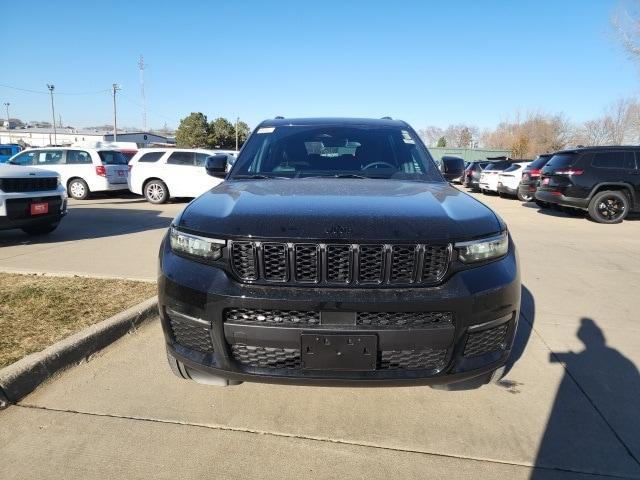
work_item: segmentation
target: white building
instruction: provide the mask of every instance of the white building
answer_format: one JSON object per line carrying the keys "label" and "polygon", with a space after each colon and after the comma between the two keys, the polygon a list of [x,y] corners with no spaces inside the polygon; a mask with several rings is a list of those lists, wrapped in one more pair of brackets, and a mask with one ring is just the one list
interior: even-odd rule
{"label": "white building", "polygon": [[[0,144],[9,143],[23,143],[28,146],[37,147],[48,146],[54,144],[54,132],[52,128],[26,128],[22,129],[0,130]],[[55,137],[58,145],[70,145],[77,142],[108,142],[113,141],[113,133],[94,130],[79,129],[59,128]],[[147,132],[123,132],[117,134],[117,142],[133,142],[137,144],[139,148],[146,147],[157,144],[172,144],[176,141],[171,138]]]}

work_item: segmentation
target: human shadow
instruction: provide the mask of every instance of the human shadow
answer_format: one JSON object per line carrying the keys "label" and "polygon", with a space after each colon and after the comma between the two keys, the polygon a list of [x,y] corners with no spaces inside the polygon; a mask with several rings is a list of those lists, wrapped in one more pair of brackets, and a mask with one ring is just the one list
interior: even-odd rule
{"label": "human shadow", "polygon": [[169,226],[173,218],[168,216],[162,216],[160,211],[149,209],[119,208],[105,208],[83,207],[81,208],[70,208],[67,214],[61,221],[57,229],[47,235],[37,236],[30,236],[20,230],[0,230],[0,247],[33,244],[46,244],[71,241],[118,236],[136,232],[165,228]]}
{"label": "human shadow", "polygon": [[531,479],[549,479],[549,469],[567,469],[567,461],[583,467],[571,467],[577,470],[589,469],[591,473],[609,474],[624,476],[637,474],[640,470],[640,375],[634,363],[615,349],[607,345],[603,332],[592,318],[582,318],[577,336],[585,346],[581,352],[551,352],[549,360],[553,363],[561,363],[564,367],[564,373],[539,448]]}

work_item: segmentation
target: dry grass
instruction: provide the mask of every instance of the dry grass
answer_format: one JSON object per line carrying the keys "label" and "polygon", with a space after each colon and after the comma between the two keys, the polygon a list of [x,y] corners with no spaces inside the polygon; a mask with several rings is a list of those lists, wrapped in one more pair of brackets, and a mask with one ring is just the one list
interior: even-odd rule
{"label": "dry grass", "polygon": [[18,360],[26,355],[40,350],[90,325],[105,319],[154,295],[156,291],[156,284],[124,280],[99,279],[76,277],[53,277],[37,275],[0,274],[0,368]]}

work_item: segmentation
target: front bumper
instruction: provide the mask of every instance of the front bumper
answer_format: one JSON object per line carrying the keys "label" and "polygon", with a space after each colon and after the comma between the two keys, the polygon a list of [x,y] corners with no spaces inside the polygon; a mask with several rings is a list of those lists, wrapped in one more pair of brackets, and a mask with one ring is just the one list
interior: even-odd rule
{"label": "front bumper", "polygon": [[[58,223],[67,213],[67,198],[64,192],[53,192],[5,193],[0,200],[0,230],[15,229],[38,225]],[[47,202],[49,206],[49,213],[41,215],[31,215],[30,210],[31,203],[39,203],[42,202]]]}
{"label": "front bumper", "polygon": [[565,196],[560,191],[544,190],[538,189],[535,193],[535,197],[537,200],[551,204],[556,204],[562,206],[583,209],[588,209],[590,199]]}
{"label": "front bumper", "polygon": [[[392,385],[452,383],[489,373],[506,363],[516,330],[520,303],[520,283],[517,256],[512,242],[507,257],[478,267],[458,272],[438,287],[389,288],[385,289],[263,286],[238,283],[224,270],[188,260],[174,254],[165,241],[161,248],[159,282],[159,308],[168,354],[193,370],[234,380],[275,383],[327,385]],[[378,346],[369,368],[360,370],[315,370],[303,368],[302,334],[311,334],[320,337],[341,334],[354,337],[374,335]],[[350,321],[344,323],[322,320],[327,312],[354,319],[366,314],[392,315],[398,312],[420,314],[425,312],[450,313],[450,321],[409,328],[401,324],[365,325]],[[319,323],[299,325],[238,321],[238,315],[229,315],[231,311],[251,312],[256,310],[284,315],[292,311],[304,316],[305,312],[322,312]]]}

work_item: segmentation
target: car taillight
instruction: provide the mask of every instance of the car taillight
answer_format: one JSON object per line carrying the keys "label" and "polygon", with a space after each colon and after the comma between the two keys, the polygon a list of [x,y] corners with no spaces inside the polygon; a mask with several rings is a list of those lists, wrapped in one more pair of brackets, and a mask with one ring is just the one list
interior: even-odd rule
{"label": "car taillight", "polygon": [[561,175],[579,175],[583,174],[584,170],[583,169],[571,168],[568,168],[564,169],[560,169],[555,171],[554,174]]}
{"label": "car taillight", "polygon": [[541,172],[541,170],[539,169],[531,169],[529,173],[532,178],[540,176]]}
{"label": "car taillight", "polygon": [[106,176],[106,170],[105,166],[101,165],[95,167],[96,174],[100,176]]}

